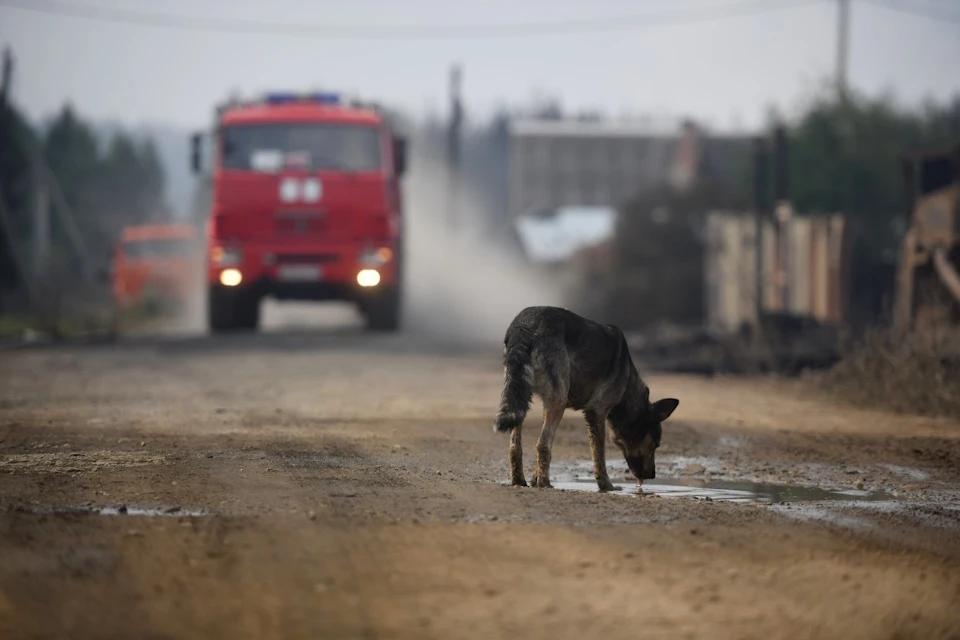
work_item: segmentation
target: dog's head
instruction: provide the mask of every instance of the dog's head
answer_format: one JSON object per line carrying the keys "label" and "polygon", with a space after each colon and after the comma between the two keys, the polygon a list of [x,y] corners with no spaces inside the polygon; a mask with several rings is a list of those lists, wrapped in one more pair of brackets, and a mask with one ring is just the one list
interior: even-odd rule
{"label": "dog's head", "polygon": [[633,422],[625,425],[619,431],[613,430],[613,441],[621,450],[630,470],[639,481],[656,478],[655,451],[660,445],[662,430],[662,423],[672,414],[679,404],[679,399],[667,398],[648,405]]}

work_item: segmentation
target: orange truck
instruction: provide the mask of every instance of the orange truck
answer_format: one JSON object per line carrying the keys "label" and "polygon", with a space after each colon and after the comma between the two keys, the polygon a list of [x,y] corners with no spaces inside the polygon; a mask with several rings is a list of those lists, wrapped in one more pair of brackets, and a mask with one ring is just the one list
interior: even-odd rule
{"label": "orange truck", "polygon": [[113,293],[120,307],[127,308],[137,303],[150,301],[180,305],[185,303],[191,287],[196,284],[200,276],[198,269],[201,248],[197,231],[194,227],[186,224],[151,224],[125,227],[122,231],[115,252],[112,269]]}

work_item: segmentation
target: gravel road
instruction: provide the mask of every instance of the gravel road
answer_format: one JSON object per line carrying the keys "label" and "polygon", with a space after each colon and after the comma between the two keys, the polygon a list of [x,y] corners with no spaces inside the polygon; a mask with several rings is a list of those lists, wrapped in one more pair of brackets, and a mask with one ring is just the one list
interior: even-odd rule
{"label": "gravel road", "polygon": [[[0,352],[0,627],[3,638],[501,638],[790,638],[960,638],[960,425],[948,421],[900,416],[834,405],[793,381],[646,375],[655,398],[670,395],[682,399],[658,453],[658,478],[696,489],[686,497],[593,493],[590,482],[575,483],[590,455],[581,416],[570,412],[556,439],[554,471],[585,491],[507,487],[507,440],[489,427],[503,374],[498,345],[455,347],[412,336],[366,336],[348,323],[340,328],[282,330],[251,336],[138,338],[107,346],[33,348]],[[764,502],[763,484],[825,489],[837,497],[868,497],[872,500],[791,501],[789,492]],[[753,487],[761,501],[728,501],[709,487]],[[622,463],[611,445],[607,454],[615,481]],[[527,433],[535,434],[540,408],[533,408]],[[529,435],[525,461],[532,466],[534,436]]]}

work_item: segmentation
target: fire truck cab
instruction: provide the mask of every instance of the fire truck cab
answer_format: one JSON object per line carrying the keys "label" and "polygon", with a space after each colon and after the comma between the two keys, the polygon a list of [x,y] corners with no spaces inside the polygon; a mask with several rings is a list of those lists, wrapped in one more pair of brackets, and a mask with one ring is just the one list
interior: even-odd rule
{"label": "fire truck cab", "polygon": [[[395,135],[385,114],[375,107],[345,102],[335,93],[270,94],[254,102],[232,102],[218,108],[212,147],[212,204],[207,229],[208,324],[212,332],[257,329],[262,298],[306,300],[346,300],[355,302],[372,330],[396,331],[399,327],[402,300],[403,228],[401,179],[406,165],[405,139]],[[202,134],[192,136],[192,162],[194,173],[201,173]]]}

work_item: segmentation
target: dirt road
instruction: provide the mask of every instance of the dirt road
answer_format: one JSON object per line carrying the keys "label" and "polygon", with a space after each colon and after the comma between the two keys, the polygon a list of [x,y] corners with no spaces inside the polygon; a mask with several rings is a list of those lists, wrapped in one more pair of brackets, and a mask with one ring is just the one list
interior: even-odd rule
{"label": "dirt road", "polygon": [[[684,498],[505,487],[507,441],[489,428],[502,377],[498,347],[454,350],[409,337],[370,337],[347,329],[251,336],[133,341],[116,346],[21,350],[0,353],[0,637],[5,638],[594,638],[960,638],[960,424],[837,407],[788,382],[647,376],[655,397],[674,395],[682,400],[658,454],[658,480],[746,489]],[[757,483],[815,486],[873,500],[785,503],[725,501]],[[590,453],[581,419],[571,412],[558,436],[554,456],[555,476],[575,481]],[[615,481],[622,470],[612,445],[609,455]],[[533,435],[526,438],[528,468],[533,464]],[[532,435],[539,417],[536,407],[526,425]]]}

